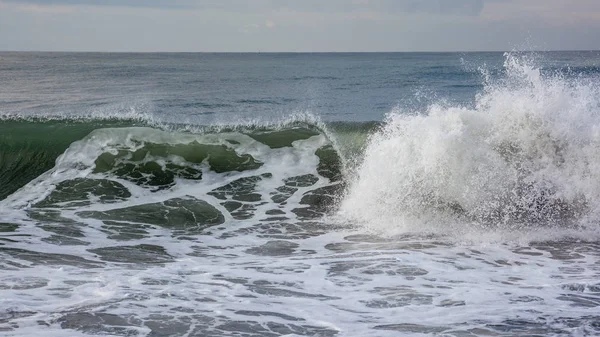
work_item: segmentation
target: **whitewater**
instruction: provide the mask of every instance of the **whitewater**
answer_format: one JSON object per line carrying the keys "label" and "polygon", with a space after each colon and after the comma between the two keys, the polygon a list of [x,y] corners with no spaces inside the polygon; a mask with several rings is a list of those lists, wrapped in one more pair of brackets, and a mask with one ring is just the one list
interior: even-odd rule
{"label": "whitewater", "polygon": [[[25,55],[0,53],[0,70],[6,75],[0,105],[0,329],[4,336],[314,336],[594,336],[600,334],[600,76],[598,54],[513,54],[238,55]],[[24,74],[39,73],[53,81],[34,81]],[[211,72],[210,81],[197,76]]]}

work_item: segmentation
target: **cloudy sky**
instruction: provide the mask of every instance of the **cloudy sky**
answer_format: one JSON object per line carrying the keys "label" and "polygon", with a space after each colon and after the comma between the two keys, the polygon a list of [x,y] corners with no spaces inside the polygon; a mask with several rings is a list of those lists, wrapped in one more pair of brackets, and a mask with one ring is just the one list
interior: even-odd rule
{"label": "cloudy sky", "polygon": [[530,49],[548,50],[583,49],[600,49],[600,0],[0,0],[0,50],[89,51],[238,51],[242,52],[293,51],[456,51]]}

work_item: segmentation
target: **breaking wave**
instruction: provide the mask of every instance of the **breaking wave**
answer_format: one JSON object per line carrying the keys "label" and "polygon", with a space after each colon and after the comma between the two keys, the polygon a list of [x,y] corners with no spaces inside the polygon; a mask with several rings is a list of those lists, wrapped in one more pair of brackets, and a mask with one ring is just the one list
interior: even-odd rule
{"label": "breaking wave", "polygon": [[397,108],[388,115],[384,126],[370,138],[340,211],[343,216],[376,230],[387,232],[446,229],[452,231],[468,223],[479,228],[514,229],[559,227],[568,228],[596,228],[600,214],[600,86],[597,80],[553,74],[543,74],[523,57],[507,53],[504,66],[505,74],[501,80],[486,79],[484,90],[477,96],[475,107],[432,105],[423,113],[414,113]]}
{"label": "breaking wave", "polygon": [[[180,226],[196,229],[221,223],[227,219],[244,220],[261,215],[286,215],[301,219],[309,219],[322,216],[329,211],[344,187],[343,180],[346,171],[344,153],[353,153],[364,140],[373,123],[333,123],[328,125],[297,119],[276,124],[199,126],[179,125],[146,126],[138,120],[95,119],[91,120],[38,120],[11,118],[0,121],[3,130],[0,175],[2,190],[0,205],[3,209],[24,210],[29,217],[41,214],[59,216],[52,221],[89,218],[110,222],[146,223],[167,227]],[[331,128],[348,144],[342,152]]]}
{"label": "breaking wave", "polygon": [[570,76],[537,68],[522,55],[507,54],[502,76],[485,76],[483,91],[477,95],[474,107],[436,104],[421,112],[393,109],[383,123],[323,122],[310,115],[295,115],[284,121],[212,125],[162,123],[154,117],[140,114],[35,119],[16,116],[1,116],[0,125],[0,205],[11,208],[72,209],[87,205],[116,203],[110,207],[87,207],[96,211],[78,214],[108,221],[131,219],[149,207],[159,213],[173,208],[199,216],[210,205],[216,213],[237,219],[254,217],[256,209],[303,218],[315,218],[335,209],[342,219],[368,228],[391,234],[409,231],[446,232],[467,231],[471,228],[490,230],[570,229],[576,232],[585,229],[596,232],[600,211],[600,87],[595,77]]}

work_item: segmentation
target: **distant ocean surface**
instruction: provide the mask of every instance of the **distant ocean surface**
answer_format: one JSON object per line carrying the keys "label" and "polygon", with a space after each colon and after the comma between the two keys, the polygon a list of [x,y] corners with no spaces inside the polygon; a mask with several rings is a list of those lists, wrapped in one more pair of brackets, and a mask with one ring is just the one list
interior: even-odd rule
{"label": "distant ocean surface", "polygon": [[0,52],[0,335],[12,336],[388,336],[600,336],[600,52],[582,52],[443,53],[189,54],[36,53]]}

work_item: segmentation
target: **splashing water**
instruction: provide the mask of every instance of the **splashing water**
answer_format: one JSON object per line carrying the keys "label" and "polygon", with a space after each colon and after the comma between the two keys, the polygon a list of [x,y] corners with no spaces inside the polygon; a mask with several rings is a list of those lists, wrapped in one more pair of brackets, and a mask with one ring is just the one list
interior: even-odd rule
{"label": "splashing water", "polygon": [[425,114],[410,114],[398,108],[388,115],[384,127],[370,138],[363,160],[340,210],[341,214],[382,232],[414,231],[424,228],[434,231],[454,231],[464,226],[509,229],[524,229],[534,227],[574,227],[595,228],[600,212],[600,89],[597,84],[583,79],[569,80],[559,75],[542,76],[539,71],[523,58],[507,53],[504,67],[507,77],[498,81],[488,81],[483,92],[477,96],[475,107],[431,105]]}

